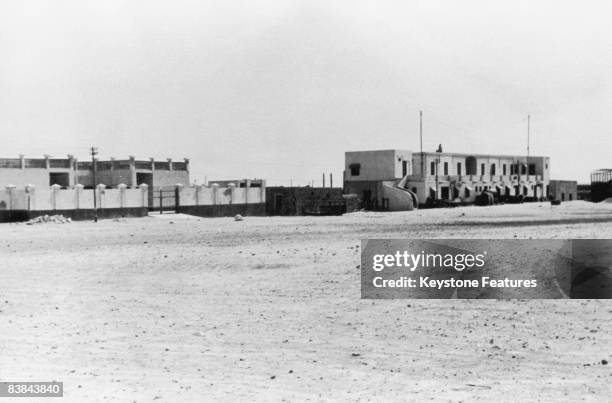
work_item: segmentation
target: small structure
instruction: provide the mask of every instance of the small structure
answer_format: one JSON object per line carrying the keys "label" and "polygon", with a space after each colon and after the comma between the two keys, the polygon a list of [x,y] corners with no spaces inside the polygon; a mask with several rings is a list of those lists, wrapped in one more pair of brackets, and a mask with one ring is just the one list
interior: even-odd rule
{"label": "small structure", "polygon": [[345,152],[344,194],[356,194],[360,199],[363,208],[370,210],[411,210],[417,206],[416,195],[409,189],[404,187],[405,181],[398,187],[400,181],[412,174],[413,164],[411,152],[406,150],[372,150],[374,151]]}
{"label": "small structure", "polygon": [[343,188],[305,187],[284,187],[266,187],[266,215],[274,216],[275,215],[340,215],[346,212],[346,201],[343,197]]}
{"label": "small structure", "polygon": [[599,169],[591,173],[591,201],[598,202],[606,199],[612,196],[612,169]]}
{"label": "small structure", "polygon": [[577,199],[580,200],[591,201],[591,184],[578,184],[577,187]]}
{"label": "small structure", "polygon": [[570,201],[578,199],[577,185],[577,181],[563,180],[550,180],[549,189],[548,199],[558,201]]}

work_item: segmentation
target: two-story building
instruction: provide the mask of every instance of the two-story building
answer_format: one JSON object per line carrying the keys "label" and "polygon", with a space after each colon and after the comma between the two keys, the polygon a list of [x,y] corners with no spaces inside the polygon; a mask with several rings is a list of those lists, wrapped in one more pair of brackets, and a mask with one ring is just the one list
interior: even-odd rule
{"label": "two-story building", "polygon": [[548,193],[550,162],[549,157],[535,156],[468,154],[436,152],[413,153],[407,150],[383,150],[381,151],[367,151],[347,152],[345,156],[344,193],[356,193],[361,197],[366,208],[385,208],[386,204],[381,185],[394,183],[398,187],[408,190],[416,196],[420,205],[436,200],[463,203],[473,203],[478,195],[485,191],[493,192],[500,197],[521,196],[526,199],[545,199]]}

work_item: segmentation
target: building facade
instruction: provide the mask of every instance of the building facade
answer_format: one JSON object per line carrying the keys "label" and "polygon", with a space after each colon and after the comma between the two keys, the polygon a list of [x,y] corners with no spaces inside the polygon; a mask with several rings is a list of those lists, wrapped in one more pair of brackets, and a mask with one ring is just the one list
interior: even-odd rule
{"label": "building facade", "polygon": [[[52,158],[48,156],[37,159],[26,158],[22,155],[17,158],[0,158],[0,186],[6,186],[11,185],[19,187],[31,185],[40,188],[45,188],[56,184],[63,188],[71,188],[78,184],[89,188],[93,187],[93,167],[91,161],[79,161],[69,154],[66,158]],[[189,160],[174,162],[170,159],[164,161],[146,160],[136,160],[133,156],[125,160],[118,160],[96,161],[96,184],[103,184],[110,188],[114,188],[121,184],[125,184],[130,188],[135,188],[142,184],[147,184],[150,188],[157,187],[168,187],[180,184],[189,185]]]}
{"label": "building facade", "polygon": [[367,209],[378,209],[409,210],[410,195],[404,195],[404,191],[395,187],[396,182],[413,173],[413,168],[412,152],[405,150],[374,150],[370,151],[345,152],[344,189],[344,194],[356,194],[361,201],[363,207]]}
{"label": "building facade", "polygon": [[305,187],[266,187],[266,214],[271,216],[282,215],[339,215],[347,212],[346,202],[342,194],[344,189],[340,188],[325,188],[321,187],[315,188],[307,186]]}
{"label": "building facade", "polygon": [[569,201],[578,200],[578,188],[577,181],[561,180],[550,180],[548,196],[549,200],[565,201]]}
{"label": "building facade", "polygon": [[577,187],[577,199],[580,200],[591,201],[591,184],[578,184]]}
{"label": "building facade", "polygon": [[535,200],[544,199],[548,193],[550,165],[550,157],[536,156],[495,155],[430,152],[416,153],[406,150],[370,151],[347,152],[345,156],[344,189],[346,193],[354,193],[360,196],[366,208],[385,208],[384,186],[394,182],[396,188],[403,188],[416,195],[419,205],[424,205],[436,200],[459,203],[473,203],[482,192],[489,191],[501,197],[518,197]]}
{"label": "building facade", "polygon": [[236,179],[234,180],[222,180],[208,181],[208,184],[217,184],[222,187],[226,187],[232,184],[239,188],[265,187],[266,187],[266,181],[263,179]]}

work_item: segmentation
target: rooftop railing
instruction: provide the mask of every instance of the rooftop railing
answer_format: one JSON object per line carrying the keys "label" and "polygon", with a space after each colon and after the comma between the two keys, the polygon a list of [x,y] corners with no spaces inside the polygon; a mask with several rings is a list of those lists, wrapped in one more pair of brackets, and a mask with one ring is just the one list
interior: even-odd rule
{"label": "rooftop railing", "polygon": [[136,169],[145,170],[151,170],[152,166],[152,165],[151,161],[135,161],[135,167]]}
{"label": "rooftop railing", "polygon": [[49,167],[52,168],[71,168],[71,161],[68,159],[49,159]]}
{"label": "rooftop railing", "polygon": [[[28,169],[32,168],[43,169],[56,169],[60,168],[65,169],[88,170],[92,170],[92,162],[87,160],[83,161],[77,161],[73,158],[38,158],[34,159],[20,157],[22,158],[0,158],[0,168],[22,169],[23,168]],[[97,170],[124,169],[129,169],[133,166],[139,170],[163,170],[188,171],[188,160],[172,162],[171,160],[165,161],[138,161],[131,159],[129,160],[119,160],[97,161],[96,166]]]}
{"label": "rooftop railing", "polygon": [[169,162],[155,161],[154,164],[154,169],[157,170],[168,170],[170,169],[170,165]]}
{"label": "rooftop railing", "polygon": [[44,159],[24,159],[24,167],[27,168],[46,168],[46,160]]}
{"label": "rooftop railing", "polygon": [[19,159],[0,159],[0,168],[21,168],[21,160]]}
{"label": "rooftop railing", "polygon": [[187,170],[187,164],[184,162],[173,162],[173,170],[179,170],[184,171],[182,170]]}

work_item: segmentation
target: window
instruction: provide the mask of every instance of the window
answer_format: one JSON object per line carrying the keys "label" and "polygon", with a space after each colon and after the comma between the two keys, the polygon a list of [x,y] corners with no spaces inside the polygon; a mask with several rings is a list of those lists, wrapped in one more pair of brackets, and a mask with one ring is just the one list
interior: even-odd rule
{"label": "window", "polygon": [[497,174],[496,173],[495,170],[496,172],[496,168],[495,164],[491,164],[490,170],[490,174],[493,175]]}
{"label": "window", "polygon": [[457,175],[462,175],[461,171],[462,169],[462,167],[461,162],[458,162],[457,165]]}
{"label": "window", "polygon": [[465,197],[467,197],[465,198],[470,197],[470,191],[468,187],[465,187]]}
{"label": "window", "polygon": [[351,164],[349,167],[351,174],[351,176],[359,176],[360,174],[360,164]]}
{"label": "window", "polygon": [[435,169],[436,171],[435,163],[433,160],[430,165],[430,173],[431,175],[435,175]]}
{"label": "window", "polygon": [[522,175],[526,175],[527,173],[527,168],[525,164],[521,164],[521,173]]}
{"label": "window", "polygon": [[471,156],[470,156],[466,158],[466,175],[477,175],[477,163],[475,157]]}
{"label": "window", "polygon": [[516,165],[512,164],[510,166],[510,174],[513,175],[515,174],[515,166]]}
{"label": "window", "polygon": [[504,177],[505,176],[507,172],[506,165],[507,164],[503,164],[502,168],[503,172]]}
{"label": "window", "polygon": [[536,175],[536,165],[534,164],[529,164],[528,171],[529,171],[529,175]]}
{"label": "window", "polygon": [[484,176],[485,174],[485,165],[483,162],[481,165],[481,175]]}
{"label": "window", "polygon": [[448,162],[444,162],[444,175],[448,175]]}
{"label": "window", "polygon": [[404,161],[406,160],[402,161],[402,176],[406,176],[408,171],[408,161]]}

